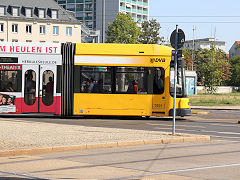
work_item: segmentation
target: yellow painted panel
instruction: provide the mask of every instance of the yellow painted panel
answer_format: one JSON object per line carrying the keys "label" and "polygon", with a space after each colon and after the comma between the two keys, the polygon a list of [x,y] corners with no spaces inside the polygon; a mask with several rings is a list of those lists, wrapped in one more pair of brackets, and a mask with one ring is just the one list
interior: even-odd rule
{"label": "yellow painted panel", "polygon": [[81,93],[75,93],[74,96],[74,112],[73,110],[74,115],[108,115],[129,116],[150,116],[152,112],[152,95],[127,94],[101,94]]}
{"label": "yellow painted panel", "polygon": [[[189,98],[176,98],[176,108],[179,109],[177,108],[188,109],[190,107],[189,104]],[[168,110],[172,109],[173,107],[173,97],[169,96],[169,109]]]}
{"label": "yellow painted panel", "polygon": [[179,108],[184,108],[182,109],[186,108],[189,108],[189,98],[181,98],[180,101],[178,109]]}
{"label": "yellow painted panel", "polygon": [[172,48],[165,46],[160,45],[144,44],[111,44],[91,43],[77,43],[76,46],[76,55],[134,55],[141,56],[152,55],[171,56],[171,54]]}

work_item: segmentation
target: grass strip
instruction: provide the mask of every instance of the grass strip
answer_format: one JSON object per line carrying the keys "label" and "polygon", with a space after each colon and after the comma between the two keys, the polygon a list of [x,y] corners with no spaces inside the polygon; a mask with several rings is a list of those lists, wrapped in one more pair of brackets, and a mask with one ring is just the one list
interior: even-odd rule
{"label": "grass strip", "polygon": [[240,105],[240,93],[231,93],[227,94],[201,94],[193,95],[189,96],[190,100],[190,105],[209,106],[223,106],[230,105],[228,106]]}

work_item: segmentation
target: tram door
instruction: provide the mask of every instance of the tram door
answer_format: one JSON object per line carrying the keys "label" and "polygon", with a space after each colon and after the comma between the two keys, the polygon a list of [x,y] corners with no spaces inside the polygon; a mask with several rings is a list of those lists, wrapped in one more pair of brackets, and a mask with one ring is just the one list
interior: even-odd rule
{"label": "tram door", "polygon": [[153,89],[153,113],[157,113],[164,114],[165,112],[165,102],[166,104],[165,95],[165,88],[166,90],[165,83],[165,70],[161,67],[156,67],[158,68],[154,68],[154,72]]}
{"label": "tram door", "polygon": [[46,65],[23,65],[23,69],[22,84],[23,88],[22,95],[23,99],[22,100],[22,112],[25,113],[55,113],[56,111],[56,66]]}

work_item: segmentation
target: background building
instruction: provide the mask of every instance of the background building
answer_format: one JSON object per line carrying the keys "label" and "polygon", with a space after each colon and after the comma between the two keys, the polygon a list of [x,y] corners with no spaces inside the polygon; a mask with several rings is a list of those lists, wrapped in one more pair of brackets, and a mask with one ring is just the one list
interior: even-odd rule
{"label": "background building", "polygon": [[58,4],[68,11],[68,12],[72,12],[76,19],[82,23],[82,42],[99,42],[100,35],[100,31],[97,31],[96,28],[96,4],[95,0],[56,0]]}
{"label": "background building", "polygon": [[240,56],[240,41],[235,41],[231,48],[230,47],[229,54],[229,58],[231,59],[235,56]]}
{"label": "background building", "polygon": [[189,40],[185,41],[184,45],[184,49],[193,49],[193,43],[194,43],[194,49],[196,49],[196,50],[200,48],[202,49],[206,49],[210,50],[211,49],[213,45],[218,49],[221,49],[224,53],[226,48],[225,46],[225,42],[223,41],[217,41],[213,38],[205,38],[203,39],[195,39],[194,42],[192,41],[194,40]]}
{"label": "background building", "polygon": [[60,6],[69,11],[74,12],[75,17],[87,27],[90,29],[96,29],[96,14],[95,10],[96,8],[96,4],[95,0],[56,0]]}
{"label": "background building", "polygon": [[[132,16],[134,21],[140,23],[144,21],[147,21],[149,16],[149,0],[56,0],[62,7],[70,11],[74,12],[76,18],[92,31],[100,30],[101,34],[101,38],[99,39],[103,39],[104,37],[102,32],[104,32],[107,30],[108,24],[113,22],[118,12],[123,12],[128,13]],[[94,34],[94,32],[91,33]]]}
{"label": "background building", "polygon": [[5,1],[0,1],[0,41],[19,42],[54,42],[58,43],[63,42],[81,42],[81,23],[77,21],[77,19],[67,12],[62,8],[53,0],[9,0]]}
{"label": "background building", "polygon": [[[103,37],[103,32],[107,32],[106,31],[109,23],[112,23],[116,17],[116,13],[122,12],[130,14],[135,22],[139,22],[140,23],[148,20],[149,12],[149,0],[98,0],[96,4],[96,28],[100,30],[101,30],[101,40],[104,41],[105,39],[105,33]],[[105,7],[105,11],[103,11],[103,7]],[[105,2],[104,4],[102,3]]]}

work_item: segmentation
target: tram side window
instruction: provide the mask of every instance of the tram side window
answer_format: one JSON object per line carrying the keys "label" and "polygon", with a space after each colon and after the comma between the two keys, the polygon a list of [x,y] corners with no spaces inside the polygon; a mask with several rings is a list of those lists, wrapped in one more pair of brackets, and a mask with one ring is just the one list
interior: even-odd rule
{"label": "tram side window", "polygon": [[117,67],[116,72],[116,93],[139,94],[147,94],[147,69],[142,67]]}
{"label": "tram side window", "polygon": [[156,94],[162,94],[164,91],[164,81],[165,73],[164,69],[160,67],[161,68],[155,68],[154,75],[153,89],[153,93]]}
{"label": "tram side window", "polygon": [[36,72],[33,70],[27,70],[25,73],[25,77],[24,88],[25,86],[24,93],[24,102],[28,105],[33,105],[35,103],[36,99]]}
{"label": "tram side window", "polygon": [[82,93],[112,93],[112,84],[111,67],[93,66],[82,66],[80,70],[80,88]]}
{"label": "tram side window", "polygon": [[47,70],[43,72],[43,79],[42,96],[42,101],[44,105],[49,106],[53,104],[54,88],[54,74],[51,70]]}
{"label": "tram side window", "polygon": [[21,92],[22,82],[22,72],[21,70],[15,71],[0,70],[0,92]]}

